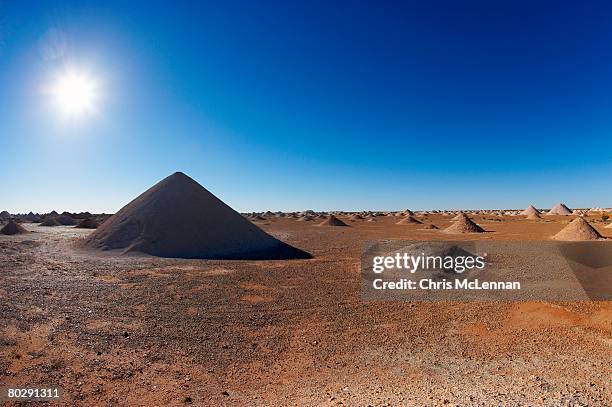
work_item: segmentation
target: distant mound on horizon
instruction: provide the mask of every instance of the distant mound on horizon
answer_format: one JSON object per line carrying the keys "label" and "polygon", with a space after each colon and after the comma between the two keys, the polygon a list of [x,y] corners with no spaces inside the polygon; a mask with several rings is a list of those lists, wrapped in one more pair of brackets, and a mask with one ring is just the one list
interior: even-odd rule
{"label": "distant mound on horizon", "polygon": [[537,215],[539,218],[539,215],[541,215],[540,211],[532,205],[529,205],[525,210],[521,212],[521,215],[529,216],[532,215]]}
{"label": "distant mound on horizon", "polygon": [[129,203],[107,220],[94,232],[82,242],[82,247],[101,250],[120,250],[124,253],[138,252],[161,257],[180,258],[224,259],[276,259],[311,258],[310,254],[289,245],[271,236],[235,211],[195,181],[181,172],[177,172],[159,182]]}
{"label": "distant mound on horizon", "polygon": [[61,226],[56,217],[52,217],[50,216],[46,218],[40,223],[40,226],[52,227],[55,226]]}
{"label": "distant mound on horizon", "polygon": [[330,215],[329,217],[319,224],[316,226],[343,226],[345,227],[350,226],[344,222],[333,215]]}
{"label": "distant mound on horizon", "polygon": [[566,205],[562,203],[558,203],[546,214],[549,215],[570,215],[573,213],[572,212]]}
{"label": "distant mound on horizon", "polygon": [[407,215],[406,217],[395,223],[398,225],[415,224],[420,224],[424,223],[422,222],[412,215]]}

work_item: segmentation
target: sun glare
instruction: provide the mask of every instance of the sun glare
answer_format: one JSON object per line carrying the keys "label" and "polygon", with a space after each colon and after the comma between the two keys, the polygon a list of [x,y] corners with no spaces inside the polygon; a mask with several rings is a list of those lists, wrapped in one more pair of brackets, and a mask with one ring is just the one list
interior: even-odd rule
{"label": "sun glare", "polygon": [[95,105],[97,94],[96,83],[89,77],[81,73],[73,72],[65,74],[57,80],[52,89],[52,95],[55,103],[63,115],[72,118],[77,118],[93,112]]}

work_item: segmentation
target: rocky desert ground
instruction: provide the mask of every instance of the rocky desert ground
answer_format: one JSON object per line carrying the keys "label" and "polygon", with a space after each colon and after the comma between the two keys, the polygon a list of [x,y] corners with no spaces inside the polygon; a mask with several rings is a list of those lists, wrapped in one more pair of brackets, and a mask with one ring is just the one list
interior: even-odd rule
{"label": "rocky desert ground", "polygon": [[[316,226],[325,219],[308,214],[298,218],[256,215],[252,221],[273,236],[313,255],[309,260],[186,260],[87,251],[77,246],[92,230],[64,226],[46,227],[31,223],[21,223],[30,233],[0,237],[0,386],[57,385],[65,389],[60,405],[143,405],[240,405],[505,406],[604,406],[612,404],[612,307],[609,301],[551,302],[371,302],[361,299],[359,263],[364,242],[377,239],[448,240],[441,230],[424,228],[431,223],[441,229],[452,225],[452,217],[443,213],[415,214],[416,221],[397,224],[399,216],[336,215],[348,227]],[[469,216],[488,233],[458,234],[452,239],[545,240],[562,230],[574,216],[544,216],[540,219],[486,213]],[[597,215],[586,217],[602,236],[612,237],[612,231]]]}

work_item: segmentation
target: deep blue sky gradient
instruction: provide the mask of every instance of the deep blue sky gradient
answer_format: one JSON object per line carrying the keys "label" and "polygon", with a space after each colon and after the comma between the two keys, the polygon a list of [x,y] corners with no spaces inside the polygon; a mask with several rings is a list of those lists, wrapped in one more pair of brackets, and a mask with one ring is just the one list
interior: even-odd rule
{"label": "deep blue sky gradient", "polygon": [[[0,169],[3,175],[0,210],[18,211],[83,210],[112,212],[157,181],[177,170],[187,173],[237,210],[488,208],[522,208],[531,203],[546,208],[561,200],[571,207],[612,206],[612,4],[607,2],[483,2],[431,1],[407,2],[313,1],[115,2],[0,2]],[[102,83],[97,116],[69,124],[59,121],[42,89],[67,66],[88,71]],[[60,47],[51,33],[65,41]]]}

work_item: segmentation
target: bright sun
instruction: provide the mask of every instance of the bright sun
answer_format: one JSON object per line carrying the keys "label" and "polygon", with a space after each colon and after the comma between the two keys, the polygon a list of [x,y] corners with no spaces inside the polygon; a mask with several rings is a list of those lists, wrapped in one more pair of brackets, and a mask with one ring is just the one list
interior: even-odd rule
{"label": "bright sun", "polygon": [[73,72],[69,72],[60,77],[51,90],[52,95],[55,103],[64,115],[71,118],[77,118],[93,112],[97,96],[97,87],[95,81],[83,73]]}

